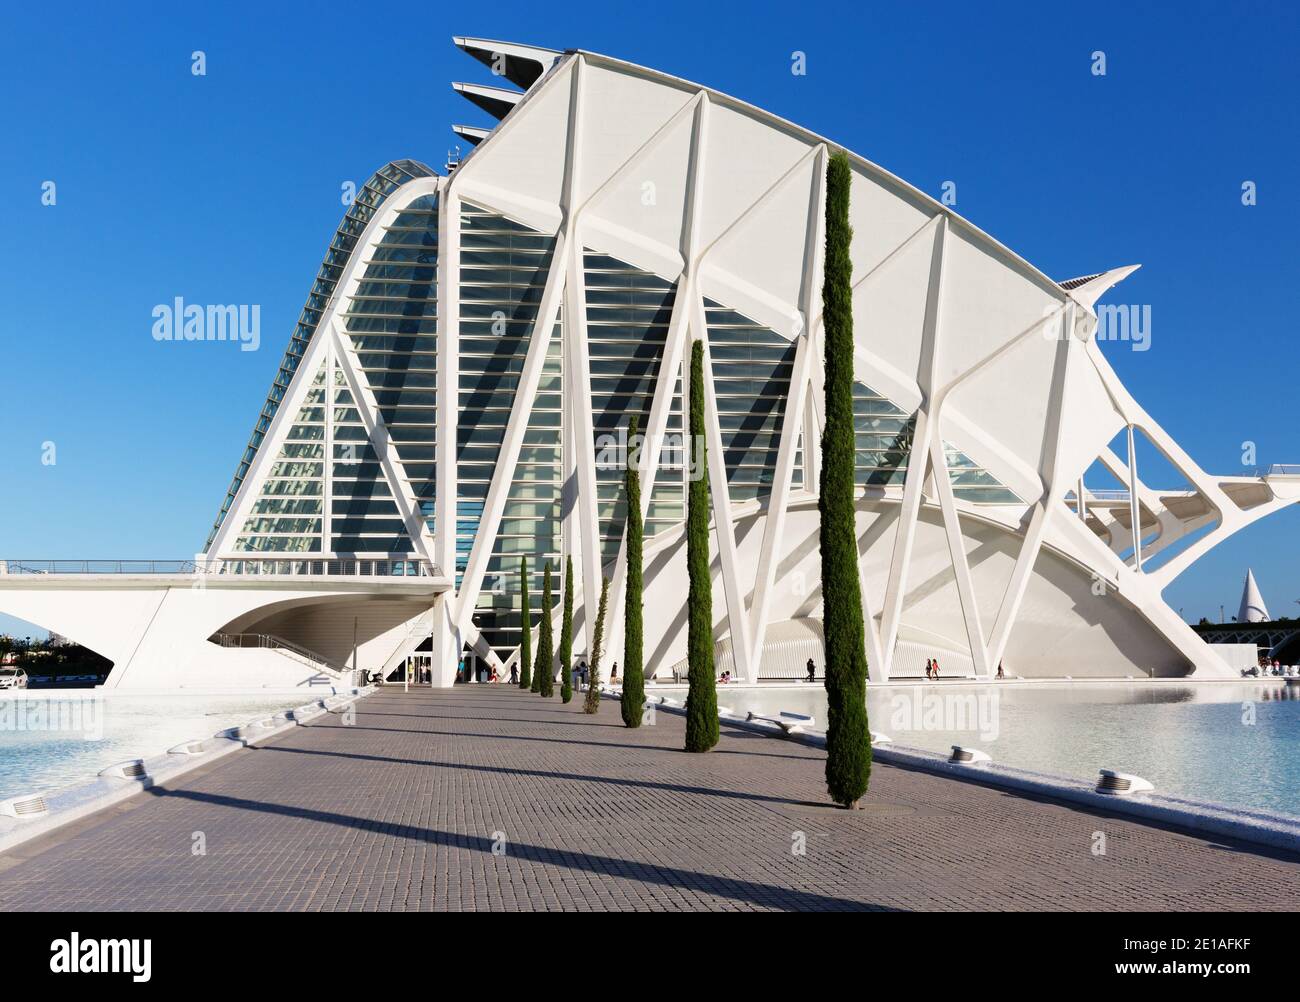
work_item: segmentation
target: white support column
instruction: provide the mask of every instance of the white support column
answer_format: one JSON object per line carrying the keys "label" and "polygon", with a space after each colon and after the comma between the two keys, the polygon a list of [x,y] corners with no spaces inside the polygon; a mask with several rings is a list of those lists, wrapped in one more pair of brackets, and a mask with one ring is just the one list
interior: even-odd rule
{"label": "white support column", "polygon": [[[804,488],[808,493],[817,494],[820,489],[821,461],[821,442],[822,424],[820,410],[815,398],[820,395],[824,401],[824,379],[819,379],[815,374],[811,379],[811,391],[805,399],[803,421],[803,466]],[[811,353],[819,360],[822,356],[820,338],[814,337],[815,346]],[[815,370],[821,367],[814,364]]]}
{"label": "white support column", "polygon": [[[659,471],[660,447],[665,434],[678,371],[682,368],[691,334],[689,319],[690,311],[689,303],[694,291],[694,282],[689,274],[682,274],[677,283],[673,308],[646,433],[647,448],[643,449],[637,468],[641,481],[641,512],[643,521],[647,514]],[[622,614],[625,592],[627,549],[627,536],[624,528],[610,586],[605,633],[610,651],[620,650],[623,642],[623,623]],[[689,415],[688,373],[683,371],[683,415]]]}
{"label": "white support column", "polygon": [[564,341],[566,358],[565,370],[566,404],[569,413],[578,489],[576,493],[579,564],[576,572],[580,575],[584,609],[585,651],[593,650],[595,622],[601,587],[602,570],[597,498],[596,461],[586,311],[583,248],[580,237],[570,243],[566,288]]}
{"label": "white support column", "polygon": [[757,668],[761,662],[773,587],[779,558],[778,545],[782,538],[792,486],[796,442],[800,435],[807,394],[810,383],[810,370],[813,353],[809,336],[805,333],[797,341],[790,385],[782,420],[781,434],[772,486],[764,516],[764,526],[753,599],[750,612],[751,650],[749,662]]}
{"label": "white support column", "polygon": [[929,435],[929,419],[925,409],[920,409],[915,416],[902,497],[898,512],[896,533],[892,551],[882,609],[880,630],[883,659],[883,669],[879,681],[888,681],[892,674],[892,668],[906,591],[908,574],[926,477],[929,470],[929,452],[926,446]]}
{"label": "white support column", "polygon": [[880,681],[887,681],[891,676],[906,593],[908,574],[926,476],[929,471],[932,455],[929,445],[932,434],[930,412],[936,402],[938,363],[938,343],[942,304],[943,275],[948,229],[947,216],[941,216],[936,224],[917,376],[921,399],[914,421],[902,499],[882,609],[880,630],[883,665]]}
{"label": "white support column", "polygon": [[451,592],[436,596],[433,608],[432,626],[430,635],[431,645],[430,653],[436,684],[443,688],[450,688],[454,685],[462,644],[452,615],[454,600]]}
{"label": "white support column", "polygon": [[473,545],[457,596],[454,622],[462,633],[466,630],[479,597],[504,508],[514,476],[521,447],[550,345],[563,291],[565,272],[562,261],[567,246],[564,231],[557,235],[554,255],[530,338],[523,368]]}
{"label": "white support column", "polygon": [[978,676],[988,676],[988,654],[963,535],[955,502],[940,426],[936,420],[930,436],[931,461],[936,489],[939,499],[951,560],[953,564],[963,616],[975,671]]}
{"label": "white support column", "polygon": [[1130,514],[1132,525],[1132,534],[1135,570],[1140,573],[1142,569],[1142,533],[1140,520],[1141,510],[1139,495],[1139,484],[1134,427],[1131,421],[1127,426],[1127,438],[1130,496]]}
{"label": "white support column", "polygon": [[331,552],[333,535],[332,524],[333,473],[335,461],[334,382],[334,373],[337,358],[332,337],[326,340],[325,365],[325,375],[322,389],[324,422],[325,426],[322,511],[322,529],[321,550],[322,554]]}
{"label": "white support column", "polygon": [[[565,519],[568,553],[577,552],[575,588],[583,589],[585,648],[590,653],[594,642],[595,619],[601,587],[601,567],[594,438],[585,287],[584,242],[582,232],[582,206],[576,203],[583,171],[580,151],[586,126],[584,117],[585,61],[579,56],[574,67],[570,99],[566,164],[561,207],[569,234],[564,256],[556,255],[556,266],[566,270],[564,301],[563,364],[564,408],[570,430],[569,443],[575,454],[564,459],[577,476],[577,520]],[[573,538],[573,528],[578,529],[577,547]]]}
{"label": "white support column", "polygon": [[346,384],[353,398],[354,405],[378,459],[381,470],[393,494],[393,498],[408,534],[419,555],[431,563],[435,562],[431,538],[425,521],[421,514],[410,483],[398,458],[396,448],[379,413],[375,399],[367,381],[360,373],[360,366],[350,345],[343,334],[340,321],[336,317],[329,322],[328,335],[332,340]]}
{"label": "white support column", "polygon": [[[725,455],[716,396],[716,387],[707,335],[700,338],[704,346],[704,414],[706,430],[710,488],[713,504],[714,526],[719,548],[719,554],[728,614],[728,621],[737,676],[742,681],[756,681],[750,659],[749,627],[745,611],[745,599],[740,580],[737,550],[727,476]],[[694,327],[700,331],[707,331],[702,296],[694,299]]]}
{"label": "white support column", "polygon": [[[939,499],[950,555],[954,568],[967,636],[976,673],[981,676],[990,674],[989,650],[982,626],[948,468],[942,432],[941,417],[944,405],[955,388],[1009,352],[1048,323],[1053,323],[1073,304],[1067,297],[1056,310],[1028,326],[935,392],[930,407],[927,436],[934,486]],[[1006,621],[1005,629],[1009,631],[1019,604],[1018,598]],[[1070,326],[1068,337],[1073,338],[1073,330]],[[1060,481],[1060,476],[1053,479],[1053,485]],[[1022,558],[1028,556],[1022,546]]]}
{"label": "white support column", "polygon": [[[643,451],[638,468],[641,484],[641,511],[643,519],[647,516],[659,470],[660,448],[667,427],[677,376],[680,371],[683,387],[682,404],[684,425],[689,411],[689,376],[685,364],[692,331],[693,302],[698,296],[695,283],[696,265],[699,254],[698,220],[702,207],[702,189],[704,173],[704,151],[710,105],[706,94],[701,93],[690,108],[693,117],[692,126],[691,159],[687,166],[685,217],[681,235],[680,248],[684,264],[676,283],[673,306],[646,432],[647,440],[655,446]],[[627,537],[624,529],[611,583],[605,633],[609,652],[621,650],[623,643],[623,607],[625,596]],[[686,485],[683,479],[684,498]]]}
{"label": "white support column", "polygon": [[778,454],[764,519],[764,529],[750,614],[751,649],[748,660],[756,674],[760,668],[773,586],[779,557],[778,544],[782,537],[792,486],[795,453],[807,415],[807,397],[816,358],[813,349],[820,284],[818,280],[822,272],[826,160],[826,148],[820,146],[815,161],[805,233],[805,248],[802,284],[804,295],[800,306],[803,329],[797,339],[790,381],[782,414]]}
{"label": "white support column", "polygon": [[825,402],[824,335],[818,310],[818,318],[810,327],[811,349],[814,360],[810,375],[811,387],[805,402],[804,427],[804,480],[806,489],[813,493],[819,493],[822,464],[822,435],[825,425]]}
{"label": "white support column", "polygon": [[[574,66],[574,77],[570,92],[569,115],[561,209],[564,219],[557,234],[551,262],[521,375],[503,441],[460,589],[457,594],[456,621],[462,632],[467,630],[481,591],[526,430],[562,301],[566,298],[566,283],[570,270],[570,257],[576,244],[579,257],[582,248],[575,235],[575,221],[568,208],[572,204],[578,170],[577,155],[581,117],[580,107],[583,60],[578,56]],[[562,342],[569,342],[574,324],[566,304]]]}
{"label": "white support column", "polygon": [[436,398],[435,457],[435,563],[444,574],[455,580],[456,560],[458,474],[456,461],[459,411],[459,279],[461,202],[450,185],[444,182],[439,201],[439,223],[440,243],[437,273],[438,290]]}
{"label": "white support column", "polygon": [[[991,673],[1000,665],[1049,525],[1064,503],[1065,485],[1061,447],[1068,399],[1071,362],[1077,351],[1074,333],[1075,304],[1070,301],[1065,310],[1062,333],[1055,360],[1052,398],[1058,402],[1050,411],[1045,436],[1046,449],[1041,468],[1043,483],[1042,494],[1031,510],[1030,523],[993,625],[986,668]],[[1080,511],[1083,504],[1083,486],[1081,476],[1077,484]]]}

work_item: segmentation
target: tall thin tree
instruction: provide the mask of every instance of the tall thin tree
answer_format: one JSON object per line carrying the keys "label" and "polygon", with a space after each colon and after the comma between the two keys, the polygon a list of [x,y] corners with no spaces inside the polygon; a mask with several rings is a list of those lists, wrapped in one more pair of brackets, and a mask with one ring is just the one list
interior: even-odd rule
{"label": "tall thin tree", "polygon": [[573,694],[572,685],[573,596],[573,569],[571,555],[567,555],[565,565],[562,625],[558,656],[560,664],[561,678],[561,700],[566,704],[570,702]]}
{"label": "tall thin tree", "polygon": [[594,626],[593,646],[589,672],[588,688],[584,702],[584,713],[597,714],[601,700],[599,668],[604,637],[604,626],[607,608],[609,580],[606,575],[602,580],[598,615]]}
{"label": "tall thin tree", "polygon": [[638,431],[638,419],[634,414],[629,428],[625,478],[627,518],[627,556],[625,605],[624,669],[621,708],[623,721],[628,728],[641,726],[644,710],[643,637],[643,529],[641,513],[640,482],[634,457],[638,450],[634,446]]}
{"label": "tall thin tree", "polygon": [[520,572],[521,588],[521,641],[519,659],[520,666],[519,685],[520,689],[530,689],[532,685],[531,671],[532,661],[531,624],[528,568],[526,555],[521,560]]}
{"label": "tall thin tree", "polygon": [[543,604],[539,633],[538,647],[533,669],[539,694],[549,699],[554,693],[554,657],[552,615],[552,590],[549,560],[546,565],[544,577]]}
{"label": "tall thin tree", "polygon": [[692,346],[689,379],[689,429],[688,444],[692,476],[688,488],[687,526],[688,610],[688,691],[686,714],[685,751],[706,752],[720,740],[715,673],[709,531],[709,489],[704,438],[704,407],[703,342],[697,339]]}
{"label": "tall thin tree", "polygon": [[860,591],[854,497],[855,437],[852,393],[854,349],[852,306],[851,227],[848,220],[852,172],[847,155],[841,150],[830,157],[826,175],[825,243],[823,306],[825,384],[825,424],[822,437],[822,464],[819,499],[824,638],[826,663],[825,682],[828,700],[826,779],[831,800],[854,809],[870,784],[871,752],[865,690],[867,670],[862,599]]}

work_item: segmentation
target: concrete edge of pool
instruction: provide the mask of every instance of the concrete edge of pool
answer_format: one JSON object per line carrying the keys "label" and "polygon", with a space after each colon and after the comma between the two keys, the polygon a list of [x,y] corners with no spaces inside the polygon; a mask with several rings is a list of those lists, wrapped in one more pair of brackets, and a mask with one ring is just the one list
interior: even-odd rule
{"label": "concrete edge of pool", "polygon": [[[1229,806],[1154,793],[1141,793],[1124,796],[1098,793],[1089,782],[1062,776],[1039,773],[991,762],[965,764],[953,763],[939,753],[895,745],[892,741],[872,746],[873,761],[919,770],[955,780],[991,786],[1021,795],[1044,797],[1083,806],[1095,811],[1118,814],[1176,828],[1204,836],[1224,838],[1300,855],[1300,817]],[[765,720],[749,720],[735,714],[719,713],[724,725],[823,748],[826,743],[825,732],[796,726],[789,730]],[[655,704],[657,710],[684,715],[685,707],[677,700],[647,692],[647,701]],[[601,686],[605,698],[620,699],[621,688]]]}
{"label": "concrete edge of pool", "polygon": [[[23,818],[0,815],[0,853],[7,852],[32,840],[119,804],[162,782],[173,780],[217,761],[243,748],[257,745],[316,719],[322,714],[341,711],[375,690],[372,686],[349,693],[318,697],[291,710],[265,713],[241,726],[227,728],[209,737],[182,741],[166,753],[143,759],[129,759],[119,764],[142,763],[143,774],[137,778],[107,775],[114,767],[103,770],[97,777],[47,792],[36,791],[5,798],[4,803],[27,803],[38,799],[44,809],[39,815]],[[197,750],[179,751],[188,746]]]}

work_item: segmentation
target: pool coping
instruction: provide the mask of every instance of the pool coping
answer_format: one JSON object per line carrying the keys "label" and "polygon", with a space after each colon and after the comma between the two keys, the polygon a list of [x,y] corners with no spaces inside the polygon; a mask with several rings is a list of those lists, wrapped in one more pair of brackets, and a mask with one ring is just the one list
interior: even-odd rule
{"label": "pool coping", "polygon": [[[946,778],[996,787],[1024,796],[1043,797],[1083,806],[1098,812],[1118,814],[1180,829],[1200,835],[1224,838],[1300,855],[1300,818],[1248,808],[1238,808],[1154,792],[1119,795],[1098,793],[1092,783],[1070,777],[1036,772],[991,762],[954,763],[940,753],[896,745],[890,738],[872,733],[872,761],[923,771]],[[796,724],[783,726],[764,719],[749,719],[720,707],[719,721],[727,726],[824,749],[826,745],[826,732]],[[680,700],[647,692],[646,701],[658,710],[685,715],[685,704]],[[605,698],[620,698],[622,689],[601,685]]]}
{"label": "pool coping", "polygon": [[[39,817],[23,819],[0,815],[0,854],[96,813],[115,806],[153,787],[178,778],[222,759],[246,747],[253,747],[320,718],[323,714],[341,712],[375,690],[372,686],[350,692],[318,697],[290,710],[268,712],[244,724],[224,729],[209,737],[182,741],[167,752],[147,758],[125,760],[103,770],[96,777],[48,792],[34,791],[18,794],[3,801],[24,800],[36,796],[44,798],[48,811]],[[109,775],[114,769],[140,762],[145,772],[137,778]]]}

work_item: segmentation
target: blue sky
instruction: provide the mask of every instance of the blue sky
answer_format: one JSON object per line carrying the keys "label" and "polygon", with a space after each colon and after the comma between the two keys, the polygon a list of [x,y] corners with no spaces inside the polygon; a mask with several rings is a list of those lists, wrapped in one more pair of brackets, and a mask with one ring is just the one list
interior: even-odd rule
{"label": "blue sky", "polygon": [[[483,115],[450,91],[451,80],[490,81],[486,70],[450,45],[453,33],[597,50],[714,86],[831,137],[938,197],[945,180],[957,183],[957,210],[1058,279],[1131,263],[1144,264],[1108,301],[1152,306],[1151,350],[1106,349],[1137,398],[1208,470],[1239,472],[1244,441],[1256,443],[1259,464],[1300,461],[1297,403],[1300,232],[1297,13],[1284,4],[1219,5],[1027,4],[752,5],[750,14],[701,3],[421,5],[214,3],[191,9],[131,2],[11,7],[0,43],[0,81],[8,98],[0,170],[9,237],[0,251],[0,363],[5,389],[0,435],[0,557],[182,558],[201,547],[342,207],[339,191],[389,160],[410,156],[438,166],[455,140],[450,123],[485,124]],[[1246,567],[1252,565],[1274,614],[1300,613],[1300,509],[1291,509],[1243,533],[1202,560],[1165,594],[1188,618],[1234,611]],[[152,307],[180,296],[194,303],[260,303],[263,349],[242,353],[230,344],[159,344],[150,337]],[[1240,204],[1244,180],[1258,184],[1258,205]],[[191,75],[192,51],[206,52],[207,76]],[[57,183],[57,205],[41,205],[41,184]],[[789,72],[794,51],[806,52],[807,75]],[[1095,50],[1106,52],[1106,76],[1090,72]],[[56,443],[56,465],[42,465],[43,442]]]}

